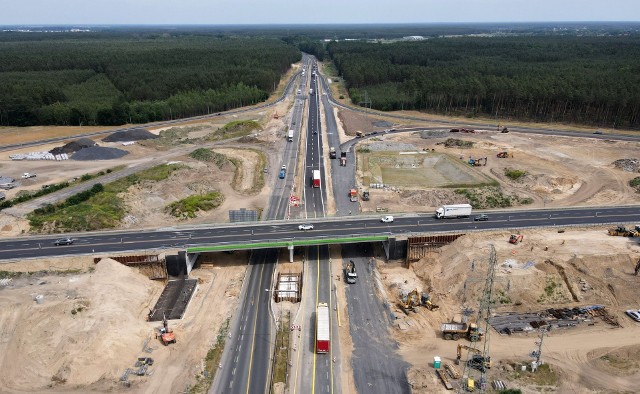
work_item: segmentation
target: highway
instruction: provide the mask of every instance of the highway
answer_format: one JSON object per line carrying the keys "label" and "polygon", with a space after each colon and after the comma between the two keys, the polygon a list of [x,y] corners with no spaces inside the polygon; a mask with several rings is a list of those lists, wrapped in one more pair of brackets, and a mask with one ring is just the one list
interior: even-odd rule
{"label": "highway", "polygon": [[[622,206],[618,207],[588,207],[569,209],[548,209],[488,212],[489,220],[484,222],[475,222],[470,218],[436,220],[432,214],[397,216],[393,223],[380,223],[380,216],[335,217],[302,221],[277,221],[235,225],[215,225],[180,229],[176,228],[160,230],[73,234],[75,244],[67,246],[54,246],[53,241],[61,236],[26,236],[0,240],[0,260],[32,258],[97,253],[183,248],[192,245],[234,244],[272,241],[313,239],[323,237],[339,237],[359,235],[388,235],[393,236],[426,233],[461,232],[478,230],[513,229],[528,227],[557,227],[577,225],[629,223],[640,223],[640,206]],[[298,231],[298,224],[306,222],[314,223],[314,231]]]}
{"label": "highway", "polygon": [[[278,257],[278,249],[265,249],[252,251],[246,277],[241,296],[242,303],[235,314],[229,331],[230,335],[226,344],[219,370],[209,391],[211,394],[224,393],[267,393],[270,389],[271,358],[275,336],[274,323],[271,314],[271,294],[268,290],[273,288],[272,280]],[[295,95],[290,128],[295,131],[294,140],[290,142],[283,138],[282,156],[279,161],[288,168],[284,179],[278,178],[279,168],[269,173],[274,184],[268,207],[263,214],[267,220],[284,219],[288,214],[289,200],[295,179],[295,170],[299,149],[302,119],[303,113],[300,95]],[[306,86],[306,77],[300,74],[299,86]],[[293,93],[292,85],[288,86],[287,93]],[[231,229],[226,230],[231,233]]]}

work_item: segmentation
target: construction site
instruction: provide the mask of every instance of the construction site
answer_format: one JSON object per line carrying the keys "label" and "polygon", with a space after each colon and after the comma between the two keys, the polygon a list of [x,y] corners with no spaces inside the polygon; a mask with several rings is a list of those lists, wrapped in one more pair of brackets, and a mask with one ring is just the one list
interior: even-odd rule
{"label": "construction site", "polygon": [[[358,286],[363,275],[372,275],[378,285],[375,300],[388,306],[394,318],[391,330],[401,356],[412,366],[406,373],[413,393],[434,393],[463,388],[519,388],[525,393],[550,392],[636,392],[640,381],[640,327],[624,311],[640,309],[638,292],[640,251],[635,223],[608,226],[505,230],[429,236],[408,242],[406,259],[385,261],[377,245],[372,271],[357,272],[339,257],[339,248],[332,249],[333,264],[342,277],[335,282],[341,305],[355,301],[344,298],[345,286]],[[202,254],[188,278],[173,275],[167,255],[178,251],[143,251],[133,256],[106,255],[12,261],[3,265],[0,286],[0,359],[2,392],[185,392],[207,378],[206,359],[238,308],[249,252]],[[490,202],[510,196],[511,208],[540,208],[637,203],[637,192],[628,182],[638,175],[638,167],[627,165],[637,158],[638,142],[528,134],[477,129],[472,132],[454,132],[434,121],[437,132],[383,134],[361,139],[357,153],[357,188],[346,190],[364,213],[428,212],[445,203],[467,203],[475,199],[491,216]],[[259,210],[265,207],[280,165],[278,154],[271,154],[288,128],[286,114],[292,104],[289,100],[273,110],[251,112],[242,116],[221,116],[215,120],[147,131],[157,136],[124,146],[121,141],[100,141],[100,145],[129,153],[109,160],[45,160],[11,160],[10,154],[28,154],[29,148],[0,154],[0,175],[18,179],[20,186],[2,192],[12,199],[21,190],[36,190],[50,184],[121,166],[134,172],[146,166],[178,161],[187,166],[165,180],[136,183],[121,194],[128,213],[117,228],[132,229],[229,221],[229,211],[243,208]],[[213,133],[234,120],[256,120],[262,128],[251,135],[205,146],[228,159],[219,165],[194,159],[187,155],[200,146],[189,141]],[[304,265],[299,254],[294,263],[279,264],[273,295],[281,316],[304,297]],[[211,190],[218,190],[226,196],[221,206],[192,218],[169,215],[164,207],[188,196]],[[335,109],[341,141],[356,137],[356,130],[381,131],[390,123],[399,128],[412,124]],[[29,232],[25,211],[0,212],[0,236],[7,237]],[[348,355],[352,347],[346,322],[339,330],[341,354]],[[353,393],[356,389],[345,384],[340,392]],[[41,149],[47,152],[64,144],[51,144]],[[20,179],[27,171],[38,177]],[[387,121],[386,126],[372,126],[376,121]],[[450,138],[468,142],[446,144]],[[336,214],[329,201],[328,215]],[[341,373],[350,374],[351,363]]]}

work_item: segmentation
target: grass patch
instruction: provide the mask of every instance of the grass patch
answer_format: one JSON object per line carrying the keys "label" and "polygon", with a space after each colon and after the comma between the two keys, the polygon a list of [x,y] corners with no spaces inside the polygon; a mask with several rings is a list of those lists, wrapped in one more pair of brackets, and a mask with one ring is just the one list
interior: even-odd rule
{"label": "grass patch", "polygon": [[523,372],[519,370],[519,365],[514,365],[514,369],[518,369],[512,376],[514,380],[519,380],[526,384],[541,386],[557,386],[559,380],[559,376],[553,369],[549,364],[543,364],[538,367],[536,372],[527,371]]}
{"label": "grass patch", "polygon": [[280,325],[276,334],[275,352],[275,356],[273,376],[273,384],[281,382],[285,384],[288,371],[288,360],[290,345],[290,313],[285,316],[282,316],[282,320]]}
{"label": "grass patch", "polygon": [[18,204],[49,194],[68,187],[72,184],[71,183],[77,180],[84,182],[115,171],[121,170],[125,166],[119,166],[112,169],[108,169],[94,174],[85,174],[78,178],[74,178],[73,180],[49,185],[43,185],[41,189],[34,192],[24,191],[19,192],[17,196],[10,200],[2,201],[0,204],[0,211]]}
{"label": "grass patch", "polygon": [[9,279],[18,277],[22,274],[20,272],[2,271],[0,271],[0,279]]}
{"label": "grass patch", "polygon": [[131,186],[146,181],[156,182],[166,179],[175,171],[185,166],[178,164],[162,165],[145,170],[100,187],[103,190],[97,190],[96,185],[89,191],[79,193],[60,203],[40,208],[27,216],[32,231],[43,232],[56,232],[87,231],[111,228],[118,226],[125,214],[125,208],[123,200],[118,194],[126,191]]}
{"label": "grass patch", "polygon": [[634,370],[638,368],[638,362],[615,354],[607,354],[600,357],[600,361],[601,360],[607,363],[610,367],[624,371]]}
{"label": "grass patch", "polygon": [[510,297],[505,291],[501,290],[499,290],[497,294],[496,301],[501,304],[511,304],[512,302],[511,298]]}
{"label": "grass patch", "polygon": [[257,193],[261,191],[265,184],[265,174],[263,170],[267,164],[267,159],[265,154],[261,151],[257,150],[253,150],[258,156],[258,161],[254,173],[254,179],[253,186],[250,193]]}
{"label": "grass patch", "polygon": [[370,153],[371,151],[369,147],[363,146],[364,147],[359,147],[357,150],[358,153]]}
{"label": "grass patch", "polygon": [[635,177],[629,181],[629,185],[633,188],[638,192],[640,192],[640,177]]}
{"label": "grass patch", "polygon": [[218,369],[224,348],[229,327],[229,318],[223,324],[220,329],[217,336],[216,342],[207,353],[205,360],[205,368],[201,375],[198,375],[196,384],[188,388],[188,394],[197,394],[206,393],[209,389],[213,381],[215,374]]}
{"label": "grass patch", "polygon": [[220,140],[245,136],[250,134],[256,130],[261,130],[262,128],[258,122],[251,120],[241,120],[237,121],[233,121],[220,128],[206,136],[205,141],[216,141]]}
{"label": "grass patch", "polygon": [[229,163],[229,159],[223,154],[216,152],[210,150],[206,148],[198,148],[189,154],[189,156],[197,160],[207,162],[211,162],[215,164],[218,168],[222,168],[225,164]]}
{"label": "grass patch", "polygon": [[516,181],[520,179],[526,175],[526,171],[516,169],[506,168],[504,170],[505,177],[506,176],[512,180]]}
{"label": "grass patch", "polygon": [[165,208],[165,211],[176,217],[185,219],[190,218],[195,218],[198,211],[208,211],[216,208],[221,205],[224,200],[224,195],[216,191],[200,195],[193,195],[172,203]]}
{"label": "grass patch", "polygon": [[466,188],[456,189],[455,193],[465,196],[474,209],[500,208],[511,207],[520,204],[529,204],[534,201],[530,198],[522,198],[522,199],[515,195],[508,195],[503,193],[500,187],[496,186],[489,186],[491,187],[475,188]]}
{"label": "grass patch", "polygon": [[242,163],[242,159],[236,158],[231,158],[231,157],[227,159],[235,166],[234,176],[232,182],[232,188],[237,191],[241,191],[241,186],[243,178]]}
{"label": "grass patch", "polygon": [[553,277],[546,277],[546,284],[543,293],[538,297],[537,302],[540,303],[550,302],[555,303],[561,303],[569,301],[565,295],[563,291],[563,287],[560,283],[555,281]]}

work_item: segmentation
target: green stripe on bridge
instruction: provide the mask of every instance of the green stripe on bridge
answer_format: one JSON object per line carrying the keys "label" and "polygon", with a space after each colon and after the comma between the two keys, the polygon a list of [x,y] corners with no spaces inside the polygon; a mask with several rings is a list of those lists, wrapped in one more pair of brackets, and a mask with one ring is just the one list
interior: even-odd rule
{"label": "green stripe on bridge", "polygon": [[191,247],[187,249],[187,253],[209,252],[233,250],[255,249],[262,248],[276,248],[294,246],[306,246],[330,244],[350,243],[357,242],[367,242],[384,241],[388,240],[388,236],[368,236],[366,237],[352,237],[334,238],[318,239],[298,240],[267,242],[259,242],[246,244],[231,244],[208,246]]}

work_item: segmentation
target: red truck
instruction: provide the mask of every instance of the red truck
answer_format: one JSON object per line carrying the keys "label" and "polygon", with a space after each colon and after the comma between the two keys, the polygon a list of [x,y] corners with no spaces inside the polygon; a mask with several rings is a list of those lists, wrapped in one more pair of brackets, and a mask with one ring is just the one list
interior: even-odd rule
{"label": "red truck", "polygon": [[316,317],[316,352],[319,354],[324,353],[328,353],[330,349],[330,338],[329,315],[329,308],[327,303],[318,303]]}
{"label": "red truck", "polygon": [[312,186],[315,188],[319,188],[320,186],[320,171],[318,170],[313,170],[313,181]]}

